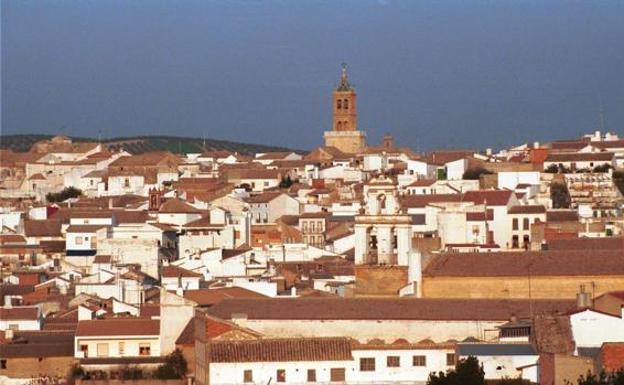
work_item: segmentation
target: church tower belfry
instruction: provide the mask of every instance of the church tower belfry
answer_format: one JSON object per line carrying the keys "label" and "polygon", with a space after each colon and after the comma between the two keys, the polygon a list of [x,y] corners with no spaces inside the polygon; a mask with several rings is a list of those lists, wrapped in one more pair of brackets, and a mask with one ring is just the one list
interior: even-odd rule
{"label": "church tower belfry", "polygon": [[333,93],[333,100],[334,104],[333,111],[333,131],[357,131],[357,119],[356,96],[355,90],[351,86],[348,81],[346,66],[343,62],[342,67],[340,82],[338,86]]}
{"label": "church tower belfry", "polygon": [[352,154],[362,152],[366,146],[365,143],[365,133],[357,130],[357,111],[356,94],[355,89],[349,84],[346,66],[343,62],[340,77],[340,82],[333,92],[333,123],[331,131],[326,131],[324,136],[325,140],[325,145],[329,147],[335,147],[346,153]]}

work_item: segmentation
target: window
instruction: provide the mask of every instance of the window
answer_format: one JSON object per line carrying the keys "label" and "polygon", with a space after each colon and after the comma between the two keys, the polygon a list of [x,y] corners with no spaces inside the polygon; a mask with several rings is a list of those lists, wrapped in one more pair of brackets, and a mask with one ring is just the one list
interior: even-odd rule
{"label": "window", "polygon": [[343,100],[339,99],[337,101],[337,109],[342,109],[342,101]]}
{"label": "window", "polygon": [[139,355],[142,356],[147,356],[151,355],[151,347],[149,343],[143,343],[139,344]]}
{"label": "window", "polygon": [[417,355],[413,356],[413,366],[426,366],[426,356],[420,355]]}
{"label": "window", "polygon": [[9,324],[8,326],[9,330],[18,331],[19,331],[19,324]]}
{"label": "window", "polygon": [[82,345],[80,345],[80,350],[83,354],[83,355],[86,359],[88,356],[88,345],[84,344]]}
{"label": "window", "polygon": [[244,383],[248,383],[253,382],[253,374],[252,370],[244,370],[243,377],[243,381]]}
{"label": "window", "polygon": [[109,347],[108,343],[99,343],[96,345],[97,357],[108,357],[109,355]]}
{"label": "window", "polygon": [[513,218],[512,223],[512,230],[518,230],[518,218]]}
{"label": "window", "polygon": [[360,371],[375,371],[375,358],[360,358]]}
{"label": "window", "polygon": [[447,366],[454,366],[455,364],[455,354],[453,353],[447,353],[446,358],[446,362]]}
{"label": "window", "polygon": [[512,248],[516,249],[519,248],[519,239],[518,235],[513,235],[512,238]]}
{"label": "window", "polygon": [[331,368],[330,371],[330,381],[333,382],[344,382],[345,380],[345,368]]}
{"label": "window", "polygon": [[129,178],[125,178],[124,181],[124,186],[125,188],[129,188],[130,187],[130,183]]}
{"label": "window", "polygon": [[398,356],[388,356],[387,359],[387,367],[400,367],[400,357]]}
{"label": "window", "polygon": [[344,99],[343,104],[344,109],[348,109],[349,107],[349,103],[348,99]]}
{"label": "window", "polygon": [[82,245],[83,243],[83,237],[79,237],[81,236],[75,238],[75,244],[78,245]]}
{"label": "window", "polygon": [[7,361],[6,359],[2,359],[1,361],[0,359],[0,369],[7,369]]}
{"label": "window", "polygon": [[523,230],[529,230],[529,218],[524,218],[523,221]]}
{"label": "window", "polygon": [[119,355],[123,356],[125,352],[125,344],[124,342],[120,342],[119,341],[118,346]]}
{"label": "window", "polygon": [[308,369],[307,372],[307,382],[316,382],[316,370],[314,369]]}
{"label": "window", "polygon": [[276,374],[277,382],[286,382],[286,373],[284,369],[278,369]]}

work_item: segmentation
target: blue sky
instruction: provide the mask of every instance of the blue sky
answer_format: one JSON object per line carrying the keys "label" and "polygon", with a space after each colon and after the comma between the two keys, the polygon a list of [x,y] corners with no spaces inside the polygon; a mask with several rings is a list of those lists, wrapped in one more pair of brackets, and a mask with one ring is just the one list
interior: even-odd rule
{"label": "blue sky", "polygon": [[322,132],[331,126],[331,92],[339,78],[340,62],[348,62],[350,78],[358,93],[359,124],[374,144],[387,132],[394,135],[398,143],[416,149],[497,147],[536,140],[572,137],[598,129],[600,104],[604,107],[607,129],[624,132],[624,1],[379,1],[357,0],[332,1],[88,0],[2,0],[2,133],[59,133],[82,136],[106,136],[161,134],[216,138],[310,149],[322,143]]}

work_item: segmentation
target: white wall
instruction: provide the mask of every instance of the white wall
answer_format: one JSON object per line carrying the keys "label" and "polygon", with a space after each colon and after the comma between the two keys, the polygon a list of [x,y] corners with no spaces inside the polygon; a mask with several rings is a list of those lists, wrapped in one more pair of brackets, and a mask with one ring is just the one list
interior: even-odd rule
{"label": "white wall", "polygon": [[514,190],[518,184],[523,184],[540,185],[540,171],[522,171],[520,172],[498,172],[498,189],[507,189]]}
{"label": "white wall", "polygon": [[[278,368],[286,371],[286,382],[292,384],[305,384],[307,380],[307,373],[308,369],[316,370],[316,383],[330,383],[330,369],[335,368],[345,368],[345,381],[348,383],[375,384],[391,382],[425,383],[430,373],[447,370],[449,368],[446,364],[446,354],[454,351],[450,349],[404,349],[388,350],[384,349],[374,350],[360,350],[354,349],[352,352],[353,360],[337,361],[269,362],[233,363],[210,363],[210,380],[212,385],[220,385],[239,384],[243,382],[243,374],[245,370],[252,370],[254,383],[275,383]],[[375,371],[360,371],[360,358],[375,358]],[[387,356],[400,356],[400,367],[387,367]],[[413,355],[426,356],[426,366],[422,367],[413,365]]]}
{"label": "white wall", "polygon": [[573,337],[577,347],[599,347],[605,342],[619,342],[624,341],[624,319],[619,317],[596,312],[588,309],[584,311],[570,315],[570,320],[572,328]]}

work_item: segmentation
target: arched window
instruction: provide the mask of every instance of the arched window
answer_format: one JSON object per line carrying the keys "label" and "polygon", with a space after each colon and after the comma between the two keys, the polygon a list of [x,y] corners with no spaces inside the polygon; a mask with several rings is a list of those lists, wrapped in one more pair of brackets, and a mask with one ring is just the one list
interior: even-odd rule
{"label": "arched window", "polygon": [[337,109],[341,109],[342,107],[342,101],[343,100],[339,99],[337,101]]}
{"label": "arched window", "polygon": [[343,128],[345,131],[349,130],[349,123],[348,121],[344,121],[343,124]]}
{"label": "arched window", "polygon": [[342,122],[338,122],[337,125],[337,130],[340,131],[342,130]]}
{"label": "arched window", "polygon": [[378,204],[378,208],[380,213],[384,212],[386,208],[386,198],[384,194],[382,194],[377,197]]}
{"label": "arched window", "polygon": [[348,109],[349,107],[348,99],[344,99],[343,103],[344,109]]}

